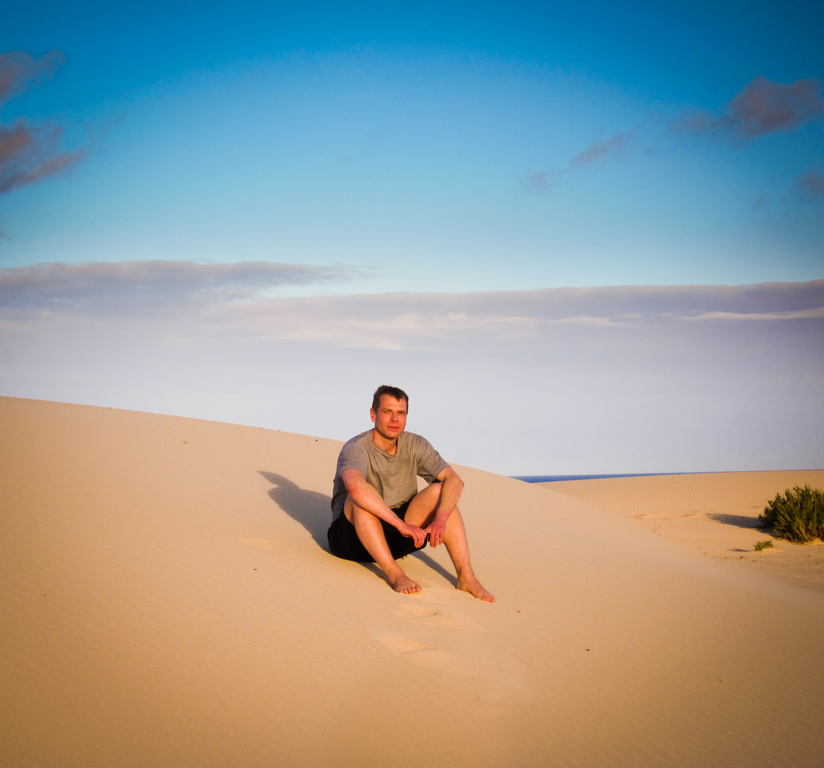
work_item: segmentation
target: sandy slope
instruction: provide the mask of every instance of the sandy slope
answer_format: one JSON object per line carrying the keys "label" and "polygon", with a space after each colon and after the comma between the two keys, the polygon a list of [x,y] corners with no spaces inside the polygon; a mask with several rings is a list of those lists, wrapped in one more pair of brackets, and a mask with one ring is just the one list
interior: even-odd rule
{"label": "sandy slope", "polygon": [[0,763],[4,766],[563,766],[822,766],[824,760],[819,721],[823,673],[824,594],[689,551],[605,510],[556,491],[460,467],[467,486],[463,501],[477,572],[499,599],[491,606],[453,589],[454,579],[443,548],[403,561],[425,590],[416,596],[395,595],[374,569],[337,560],[323,550],[331,481],[338,442],[238,426],[106,409],[0,398],[0,527]]}
{"label": "sandy slope", "polygon": [[[824,592],[824,547],[820,541],[805,545],[794,544],[774,538],[759,526],[759,517],[768,502],[789,489],[806,485],[824,489],[824,470],[749,472],[618,478],[589,481],[570,481],[542,484],[543,486],[609,510],[664,538],[711,557],[757,567],[801,586]],[[755,552],[755,543],[770,540],[773,547]]]}

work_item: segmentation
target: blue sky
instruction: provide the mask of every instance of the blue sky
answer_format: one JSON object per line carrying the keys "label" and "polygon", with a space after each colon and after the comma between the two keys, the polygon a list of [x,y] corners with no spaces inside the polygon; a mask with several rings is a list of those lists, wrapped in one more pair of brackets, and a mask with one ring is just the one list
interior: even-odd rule
{"label": "blue sky", "polygon": [[[217,418],[343,439],[362,428],[370,391],[385,381],[405,386],[422,406],[409,428],[430,436],[450,460],[508,473],[757,469],[824,466],[821,285],[824,276],[823,13],[818,3],[491,3],[85,3],[79,6],[34,2],[6,11],[0,46],[0,393]],[[526,384],[539,399],[527,428],[511,399]]]}

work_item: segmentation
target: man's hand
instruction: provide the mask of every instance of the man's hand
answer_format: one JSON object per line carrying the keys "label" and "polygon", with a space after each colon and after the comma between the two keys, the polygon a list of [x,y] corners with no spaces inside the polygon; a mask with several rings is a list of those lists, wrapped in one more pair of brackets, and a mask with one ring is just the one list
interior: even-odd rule
{"label": "man's hand", "polygon": [[436,547],[443,542],[446,526],[446,519],[436,516],[434,520],[423,530],[429,536],[429,546]]}
{"label": "man's hand", "polygon": [[419,527],[403,522],[402,526],[398,528],[399,532],[406,537],[412,538],[417,548],[421,547],[426,541],[426,537],[427,535],[425,531]]}

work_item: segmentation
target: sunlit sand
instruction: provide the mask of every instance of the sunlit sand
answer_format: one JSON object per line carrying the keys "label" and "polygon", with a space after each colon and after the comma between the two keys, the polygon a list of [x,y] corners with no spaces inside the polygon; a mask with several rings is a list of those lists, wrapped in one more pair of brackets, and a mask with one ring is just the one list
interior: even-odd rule
{"label": "sunlit sand", "polygon": [[819,546],[753,553],[753,543],[769,536],[748,523],[774,492],[799,483],[824,484],[824,473],[767,473],[649,478],[540,487],[461,466],[466,487],[461,501],[477,574],[498,600],[491,605],[459,590],[443,547],[405,558],[404,569],[422,589],[414,595],[395,594],[377,568],[339,560],[324,550],[332,477],[340,442],[256,428],[83,406],[0,398],[1,470],[0,535],[0,764],[12,766],[628,766],[824,765],[819,719],[824,677],[824,597]]}

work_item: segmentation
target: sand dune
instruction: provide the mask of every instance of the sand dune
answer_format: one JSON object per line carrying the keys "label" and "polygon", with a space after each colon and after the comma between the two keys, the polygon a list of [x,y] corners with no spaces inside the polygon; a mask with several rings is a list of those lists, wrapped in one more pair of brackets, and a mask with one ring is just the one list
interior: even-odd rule
{"label": "sand dune", "polygon": [[[568,481],[542,484],[543,486],[609,510],[632,521],[663,538],[714,558],[761,568],[766,572],[805,587],[824,592],[824,547],[820,541],[802,546],[774,538],[759,527],[759,515],[763,513],[766,503],[790,488],[807,485],[824,489],[824,470],[745,472],[616,478],[588,481]],[[770,541],[771,548],[754,552],[755,543]]]}
{"label": "sand dune", "polygon": [[392,593],[377,569],[337,560],[324,550],[337,442],[249,427],[81,406],[0,398],[1,447],[0,630],[0,764],[11,766],[556,766],[821,766],[824,762],[820,731],[824,594],[759,569],[704,555],[649,531],[613,510],[560,492],[461,467],[466,486],[463,502],[477,573],[498,599],[489,605],[455,590],[452,569],[442,547],[406,559],[405,568],[425,589],[413,597]]}

